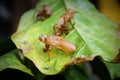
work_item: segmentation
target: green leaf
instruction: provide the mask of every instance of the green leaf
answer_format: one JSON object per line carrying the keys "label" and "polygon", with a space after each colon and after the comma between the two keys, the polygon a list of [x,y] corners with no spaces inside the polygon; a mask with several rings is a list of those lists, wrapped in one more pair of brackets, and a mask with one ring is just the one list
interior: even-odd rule
{"label": "green leaf", "polygon": [[[120,38],[117,34],[117,25],[111,21],[103,15],[97,11],[93,5],[87,0],[58,0],[60,1],[52,0],[40,0],[37,5],[36,8],[29,11],[24,14],[21,18],[17,32],[13,34],[11,38],[18,48],[22,49],[25,56],[31,60],[42,73],[51,75],[59,73],[61,71],[67,66],[84,62],[93,60],[95,56],[100,56],[104,59],[103,60],[111,62],[111,61],[115,60],[114,62],[120,61],[115,59],[118,54],[118,51],[120,47]],[[64,13],[70,9],[75,10],[76,12],[73,17],[72,21],[71,19],[71,23],[75,22],[74,29],[70,30],[68,35],[64,35],[64,34],[60,37],[62,37],[66,40],[67,40],[75,44],[76,48],[76,52],[75,52],[71,54],[66,54],[66,53],[55,48],[53,49],[49,52],[50,56],[50,61],[48,58],[48,52],[44,52],[43,49],[45,46],[44,42],[39,41],[39,36],[42,35],[55,35],[53,27],[57,22],[62,15]],[[36,15],[39,10],[44,4],[45,4],[49,5],[52,11],[52,15],[44,21],[37,20]],[[73,25],[69,25],[68,27],[72,26]]]}
{"label": "green leaf", "polygon": [[100,80],[112,80],[110,75],[109,71],[106,66],[103,62],[99,57],[97,57],[92,61],[90,63],[92,67],[93,73],[98,76],[99,79],[100,77]]}
{"label": "green leaf", "polygon": [[[88,63],[82,63],[84,64],[74,65],[70,66],[62,72],[62,74],[65,78],[66,77],[67,80],[95,80],[96,79],[95,76],[98,77],[95,75],[94,74],[93,70],[90,64]],[[98,78],[101,79],[103,78]]]}
{"label": "green leaf", "polygon": [[8,68],[14,69],[18,69],[18,70],[22,71],[31,75],[33,75],[30,70],[31,69],[29,69],[21,63],[18,57],[18,52],[20,55],[20,51],[17,49],[14,50],[0,57],[0,71],[1,71]]}
{"label": "green leaf", "polygon": [[104,62],[110,74],[112,79],[114,79],[120,77],[120,63],[112,63]]}
{"label": "green leaf", "polygon": [[65,76],[67,80],[88,80],[88,76],[86,75],[82,69],[77,66],[71,66],[69,67],[68,67],[64,74],[64,76]]}

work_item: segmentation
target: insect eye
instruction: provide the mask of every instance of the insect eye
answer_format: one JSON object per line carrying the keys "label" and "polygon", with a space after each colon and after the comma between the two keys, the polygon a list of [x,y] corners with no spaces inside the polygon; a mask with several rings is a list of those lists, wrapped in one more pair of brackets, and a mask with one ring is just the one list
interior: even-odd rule
{"label": "insect eye", "polygon": [[44,42],[45,41],[47,36],[43,35],[42,34],[39,38],[39,40]]}

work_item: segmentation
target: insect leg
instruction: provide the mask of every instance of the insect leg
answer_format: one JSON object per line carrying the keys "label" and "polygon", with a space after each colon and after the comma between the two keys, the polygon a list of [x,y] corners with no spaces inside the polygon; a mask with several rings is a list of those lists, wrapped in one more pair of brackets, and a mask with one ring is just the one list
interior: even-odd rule
{"label": "insect leg", "polygon": [[74,29],[75,21],[73,24],[72,22],[72,26],[73,27],[69,28],[65,25],[63,27],[63,33],[64,31],[66,35],[70,32],[68,31]]}
{"label": "insect leg", "polygon": [[44,52],[48,52],[48,59],[50,62],[50,55],[49,51],[50,47],[49,45],[45,45],[45,48],[43,50]]}
{"label": "insect leg", "polygon": [[68,32],[69,34],[68,27],[66,26],[64,26],[64,30],[63,30],[67,36]]}
{"label": "insect leg", "polygon": [[44,47],[43,51],[46,52],[49,50],[49,45],[45,45],[45,49]]}
{"label": "insect leg", "polygon": [[73,23],[70,24],[72,24],[71,28],[68,28],[68,27],[65,29],[70,30],[74,29],[75,21],[75,19]]}
{"label": "insect leg", "polygon": [[67,22],[66,17],[62,17],[64,18],[64,24],[62,25],[67,25],[68,21]]}
{"label": "insect leg", "polygon": [[50,61],[50,53],[48,51],[48,61]]}
{"label": "insect leg", "polygon": [[75,21],[74,19],[74,22],[72,24],[72,29],[74,29]]}

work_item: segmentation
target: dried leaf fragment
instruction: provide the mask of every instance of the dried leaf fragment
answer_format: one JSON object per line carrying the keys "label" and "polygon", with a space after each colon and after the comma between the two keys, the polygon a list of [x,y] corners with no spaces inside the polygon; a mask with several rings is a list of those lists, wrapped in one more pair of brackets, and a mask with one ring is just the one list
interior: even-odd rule
{"label": "dried leaf fragment", "polygon": [[71,66],[69,65],[79,64],[85,62],[92,61],[95,57],[95,55],[89,56],[91,57],[87,57],[84,55],[80,55],[82,56],[74,58],[68,63],[64,65],[67,66]]}
{"label": "dried leaf fragment", "polygon": [[120,48],[117,55],[112,61],[113,62],[120,62]]}

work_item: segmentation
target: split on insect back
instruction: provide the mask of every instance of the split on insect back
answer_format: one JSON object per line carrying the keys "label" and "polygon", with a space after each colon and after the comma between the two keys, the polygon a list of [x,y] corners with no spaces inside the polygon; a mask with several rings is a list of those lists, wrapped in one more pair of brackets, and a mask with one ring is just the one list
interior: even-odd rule
{"label": "split on insect back", "polygon": [[50,36],[42,35],[39,37],[39,40],[43,42],[45,45],[45,49],[44,47],[43,51],[48,53],[49,59],[50,61],[50,56],[49,51],[52,51],[49,49],[52,49],[52,47],[57,48],[57,49],[62,51],[66,53],[66,54],[70,54],[75,52],[76,50],[76,46],[72,43],[66,40],[59,36],[53,35]]}

